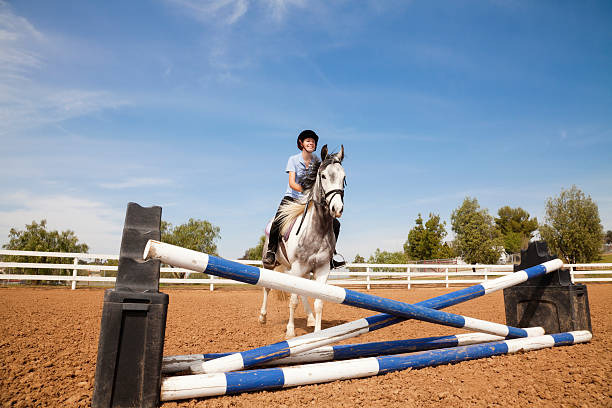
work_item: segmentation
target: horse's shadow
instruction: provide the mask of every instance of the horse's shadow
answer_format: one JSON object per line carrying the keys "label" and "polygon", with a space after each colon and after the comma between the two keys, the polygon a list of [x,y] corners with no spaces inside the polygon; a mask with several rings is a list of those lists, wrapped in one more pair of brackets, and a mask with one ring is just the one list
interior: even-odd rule
{"label": "horse's shadow", "polygon": [[[323,319],[321,323],[322,329],[325,329],[349,322],[349,320],[327,320]],[[307,326],[307,317],[294,317],[294,324],[296,328],[304,329],[310,331],[313,329]]]}

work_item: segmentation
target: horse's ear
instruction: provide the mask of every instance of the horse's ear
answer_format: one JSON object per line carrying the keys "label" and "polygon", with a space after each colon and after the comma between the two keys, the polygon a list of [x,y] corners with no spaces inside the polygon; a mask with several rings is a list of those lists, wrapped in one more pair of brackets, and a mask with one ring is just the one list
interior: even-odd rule
{"label": "horse's ear", "polygon": [[343,145],[341,145],[341,149],[339,153],[336,156],[339,161],[342,162],[344,157],[344,149]]}
{"label": "horse's ear", "polygon": [[326,144],[322,147],[321,152],[321,161],[324,161],[326,158],[328,154],[328,149]]}

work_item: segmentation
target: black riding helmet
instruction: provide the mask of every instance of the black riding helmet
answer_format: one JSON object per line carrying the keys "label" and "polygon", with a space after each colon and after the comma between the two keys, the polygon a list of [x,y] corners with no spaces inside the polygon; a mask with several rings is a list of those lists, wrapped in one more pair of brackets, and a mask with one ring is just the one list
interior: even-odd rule
{"label": "black riding helmet", "polygon": [[307,129],[308,130],[303,130],[299,135],[297,139],[297,146],[301,151],[303,148],[302,144],[305,139],[310,138],[314,139],[315,141],[315,151],[317,146],[319,137],[318,136],[314,131]]}

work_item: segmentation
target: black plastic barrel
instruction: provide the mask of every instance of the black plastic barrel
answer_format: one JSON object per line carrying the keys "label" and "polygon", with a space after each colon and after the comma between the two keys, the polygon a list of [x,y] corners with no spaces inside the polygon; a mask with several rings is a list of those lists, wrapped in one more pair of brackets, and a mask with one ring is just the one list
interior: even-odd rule
{"label": "black plastic barrel", "polygon": [[[587,288],[584,284],[572,284],[569,270],[562,269],[503,290],[507,325],[517,327],[529,327],[540,326],[544,328],[547,334],[565,332],[577,330],[588,330],[592,332]],[[521,263],[514,267],[515,272],[556,258],[549,253],[546,242],[542,241],[531,242],[526,250],[521,251]]]}
{"label": "black plastic barrel", "polygon": [[144,208],[134,203],[128,203],[121,245],[118,272],[115,289],[105,291],[92,407],[96,408],[119,407],[155,407],[159,404],[161,380],[161,369],[168,301],[168,295],[159,291],[159,281],[160,263],[156,260],[145,261],[141,258],[148,239],[160,240],[161,207]]}

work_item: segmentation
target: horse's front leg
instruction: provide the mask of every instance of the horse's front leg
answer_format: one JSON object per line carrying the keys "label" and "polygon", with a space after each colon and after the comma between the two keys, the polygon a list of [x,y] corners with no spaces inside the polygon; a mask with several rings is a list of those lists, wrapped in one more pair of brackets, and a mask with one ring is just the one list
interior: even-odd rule
{"label": "horse's front leg", "polygon": [[311,327],[315,326],[315,318],[307,297],[305,296],[300,295],[300,298],[302,302],[304,310],[307,316],[307,327]]}
{"label": "horse's front leg", "polygon": [[268,288],[263,288],[263,301],[260,312],[259,319],[259,323],[264,324],[266,323],[267,319],[267,308],[266,310],[267,302],[268,295],[270,291],[270,289]]}
{"label": "horse's front leg", "polygon": [[[287,339],[295,337],[295,333],[294,318],[295,310],[299,302],[298,299],[298,294],[292,293],[290,297],[289,306],[289,319],[287,324],[286,335]],[[304,277],[306,268],[298,263],[300,262],[295,262],[291,265],[291,269],[287,273],[293,276]]]}
{"label": "horse's front leg", "polygon": [[289,305],[289,317],[286,330],[286,337],[287,339],[295,337],[294,316],[295,310],[298,304],[298,294],[291,294]]}
{"label": "horse's front leg", "polygon": [[[315,326],[314,331],[316,332],[321,330],[322,322],[323,301],[318,298],[314,300],[315,322]],[[328,276],[330,272],[329,264],[327,263],[315,272],[315,280],[320,283],[324,284],[327,282]]]}

